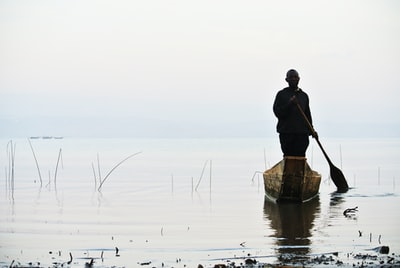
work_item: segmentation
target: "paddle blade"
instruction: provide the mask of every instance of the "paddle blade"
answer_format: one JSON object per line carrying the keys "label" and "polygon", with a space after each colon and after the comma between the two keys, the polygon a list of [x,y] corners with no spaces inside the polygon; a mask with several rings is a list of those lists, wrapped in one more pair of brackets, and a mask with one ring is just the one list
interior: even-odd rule
{"label": "paddle blade", "polygon": [[345,178],[341,170],[336,167],[332,164],[330,162],[330,173],[332,181],[333,181],[337,188],[338,192],[346,192],[349,188],[349,187]]}

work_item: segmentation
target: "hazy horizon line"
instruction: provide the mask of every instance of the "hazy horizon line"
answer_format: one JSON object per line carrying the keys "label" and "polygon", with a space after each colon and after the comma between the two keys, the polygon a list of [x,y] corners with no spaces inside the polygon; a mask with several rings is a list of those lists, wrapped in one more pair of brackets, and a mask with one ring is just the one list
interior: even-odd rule
{"label": "hazy horizon line", "polygon": [[[147,118],[143,116],[54,116],[33,116],[29,117],[15,116],[0,116],[0,124],[2,128],[0,134],[1,138],[12,137],[16,138],[37,137],[45,137],[108,138],[223,138],[248,138],[277,137],[276,128],[276,121],[269,119],[237,120],[233,119],[227,120],[220,119],[212,120],[194,120],[175,118],[167,119]],[[318,127],[314,126],[321,137],[352,138],[400,138],[400,127],[394,122],[368,122],[346,123],[339,121],[337,122],[318,122]]]}

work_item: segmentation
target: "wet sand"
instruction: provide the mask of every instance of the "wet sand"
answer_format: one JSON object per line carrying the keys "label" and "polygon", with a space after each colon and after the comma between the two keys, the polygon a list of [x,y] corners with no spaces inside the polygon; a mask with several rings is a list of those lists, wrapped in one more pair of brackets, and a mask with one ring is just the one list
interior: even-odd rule
{"label": "wet sand", "polygon": [[[86,267],[103,267],[101,268],[112,267],[216,267],[220,268],[225,267],[400,267],[400,255],[392,253],[384,254],[379,252],[380,249],[374,249],[367,253],[343,253],[333,252],[319,255],[315,254],[305,255],[285,254],[274,256],[254,256],[243,249],[243,257],[236,256],[215,260],[199,261],[198,264],[192,260],[183,259],[178,257],[176,260],[155,261],[149,260],[136,260],[133,258],[125,263],[124,265],[112,264],[113,262],[120,263],[120,261],[115,261],[116,258],[120,258],[122,254],[130,254],[127,252],[120,253],[117,249],[113,258],[105,255],[104,250],[100,252],[92,250],[78,252],[74,252],[78,257],[74,257],[72,253],[66,254],[60,251],[56,252],[49,251],[48,256],[41,261],[23,263],[13,260],[8,263],[2,262],[0,267]],[[277,260],[273,262],[268,262],[264,259],[269,259],[273,257]],[[99,253],[99,256],[94,256]]]}

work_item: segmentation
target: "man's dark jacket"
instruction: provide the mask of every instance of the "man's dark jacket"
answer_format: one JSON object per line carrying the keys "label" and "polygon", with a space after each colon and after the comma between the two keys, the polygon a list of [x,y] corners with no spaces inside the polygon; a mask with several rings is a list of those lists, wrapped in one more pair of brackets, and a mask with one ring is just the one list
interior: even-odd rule
{"label": "man's dark jacket", "polygon": [[282,133],[305,134],[311,135],[311,131],[310,131],[295,102],[291,102],[289,101],[292,96],[295,95],[297,100],[311,124],[312,124],[311,112],[310,112],[308,95],[300,89],[296,91],[293,89],[288,87],[279,91],[276,96],[274,103],[273,108],[274,113],[278,119],[277,130],[278,133]]}

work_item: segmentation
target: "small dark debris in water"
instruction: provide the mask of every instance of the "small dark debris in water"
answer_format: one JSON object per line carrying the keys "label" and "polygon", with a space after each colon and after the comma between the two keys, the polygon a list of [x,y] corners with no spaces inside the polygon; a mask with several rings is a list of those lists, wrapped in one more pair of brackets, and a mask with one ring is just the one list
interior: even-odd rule
{"label": "small dark debris in water", "polygon": [[119,252],[119,251],[118,247],[115,247],[116,252],[115,255],[116,257],[120,257]]}
{"label": "small dark debris in water", "polygon": [[387,263],[391,264],[394,263],[395,258],[393,257],[388,257],[388,259]]}
{"label": "small dark debris in water", "polygon": [[247,242],[244,242],[240,243],[241,248],[242,247],[245,247],[245,243]]}
{"label": "small dark debris in water", "polygon": [[68,265],[72,263],[73,259],[71,251],[69,254],[70,258],[70,259],[67,263]]}
{"label": "small dark debris in water", "polygon": [[341,265],[344,263],[341,261],[336,259],[338,252],[332,252],[334,253],[330,253],[327,255],[323,254],[318,256],[313,257],[305,255],[289,254],[282,254],[278,256],[279,264],[279,265],[291,267],[297,267],[299,264],[302,267],[309,265]]}
{"label": "small dark debris in water", "polygon": [[359,229],[358,234],[359,232],[359,237],[363,236],[362,235],[362,233]]}
{"label": "small dark debris in water", "polygon": [[390,251],[388,246],[382,246],[379,252],[379,253],[384,254],[389,254],[389,250]]}
{"label": "small dark debris in water", "polygon": [[149,262],[144,262],[140,263],[141,266],[150,265],[151,263],[151,261],[147,261]]}
{"label": "small dark debris in water", "polygon": [[251,259],[249,258],[245,260],[245,264],[248,265],[257,264],[257,261],[255,259]]}
{"label": "small dark debris in water", "polygon": [[374,249],[376,251],[380,253],[381,254],[389,254],[389,247],[387,246],[380,246],[382,247],[378,247]]}
{"label": "small dark debris in water", "polygon": [[85,263],[85,268],[89,268],[93,267],[94,261],[93,257],[89,263]]}
{"label": "small dark debris in water", "polygon": [[349,208],[345,210],[344,209],[343,215],[347,217],[347,216],[351,216],[355,214],[355,212],[359,211],[358,210],[358,206],[353,208]]}
{"label": "small dark debris in water", "polygon": [[358,254],[354,255],[354,258],[357,259],[368,260],[372,260],[376,261],[378,257],[376,255],[364,254]]}
{"label": "small dark debris in water", "polygon": [[321,264],[321,263],[326,265],[330,263],[334,262],[334,260],[332,256],[325,256],[324,254],[318,257],[315,257],[313,261],[318,263]]}
{"label": "small dark debris in water", "polygon": [[197,268],[204,268],[203,265],[199,264]]}

